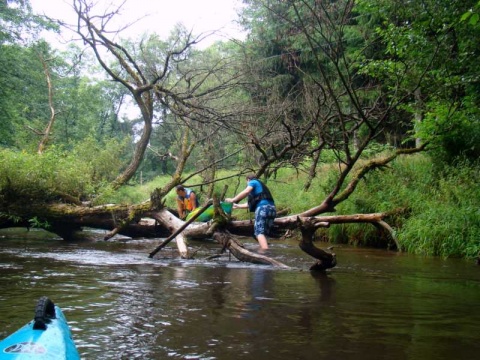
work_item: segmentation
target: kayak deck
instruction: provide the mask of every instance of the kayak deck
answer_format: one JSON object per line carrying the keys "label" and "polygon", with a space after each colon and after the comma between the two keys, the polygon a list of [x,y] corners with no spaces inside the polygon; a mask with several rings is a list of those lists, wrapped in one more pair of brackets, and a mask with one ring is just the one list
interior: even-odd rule
{"label": "kayak deck", "polygon": [[38,359],[36,360],[51,359],[63,359],[74,360],[81,359],[72,338],[69,326],[63,313],[59,307],[55,305],[47,297],[42,297],[37,304],[34,320],[31,321],[15,332],[0,342],[0,360],[6,360],[10,359],[21,360]]}

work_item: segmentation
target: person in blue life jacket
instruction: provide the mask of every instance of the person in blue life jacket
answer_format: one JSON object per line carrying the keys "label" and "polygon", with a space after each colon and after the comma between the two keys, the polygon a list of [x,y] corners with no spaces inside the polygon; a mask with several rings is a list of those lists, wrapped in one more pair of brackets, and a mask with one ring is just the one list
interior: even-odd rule
{"label": "person in blue life jacket", "polygon": [[[269,235],[274,223],[274,220],[276,216],[276,209],[273,197],[268,187],[259,180],[253,174],[246,177],[247,182],[247,186],[244,190],[234,197],[225,199],[225,202],[230,202],[234,204],[233,209],[242,208],[248,208],[250,212],[255,212],[254,235],[258,242],[260,247],[260,251],[263,252],[268,249],[268,244],[266,236]],[[248,197],[248,202],[244,204],[237,204],[237,202],[245,198]]]}
{"label": "person in blue life jacket", "polygon": [[181,185],[176,186],[177,200],[177,208],[180,219],[185,219],[189,213],[196,209],[199,205],[199,201],[194,191]]}

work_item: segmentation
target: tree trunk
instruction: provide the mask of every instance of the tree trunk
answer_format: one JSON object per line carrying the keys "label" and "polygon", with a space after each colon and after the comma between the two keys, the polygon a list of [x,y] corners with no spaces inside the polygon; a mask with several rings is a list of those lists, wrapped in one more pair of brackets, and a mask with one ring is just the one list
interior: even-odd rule
{"label": "tree trunk", "polygon": [[39,143],[37,150],[38,154],[42,154],[50,138],[51,133],[55,122],[56,116],[55,110],[53,104],[53,87],[51,82],[51,78],[47,62],[40,53],[40,59],[42,63],[44,70],[47,84],[48,92],[48,100],[50,112],[50,118],[48,123],[43,133],[42,139]]}
{"label": "tree trunk", "polygon": [[[421,90],[422,89],[418,88],[414,91],[415,102],[416,100],[416,105],[414,117],[414,122],[415,126],[421,124],[423,120],[423,108],[424,106],[422,97]],[[415,143],[416,147],[420,147],[422,144],[422,142],[420,138],[415,138]]]}
{"label": "tree trunk", "polygon": [[302,240],[299,245],[302,250],[311,256],[318,260],[315,264],[310,267],[310,270],[320,271],[324,271],[328,269],[336,266],[336,255],[333,253],[328,253],[325,251],[316,247],[313,243],[314,233],[318,227],[327,226],[326,223],[314,218],[297,218],[297,222],[300,228],[302,235]]}

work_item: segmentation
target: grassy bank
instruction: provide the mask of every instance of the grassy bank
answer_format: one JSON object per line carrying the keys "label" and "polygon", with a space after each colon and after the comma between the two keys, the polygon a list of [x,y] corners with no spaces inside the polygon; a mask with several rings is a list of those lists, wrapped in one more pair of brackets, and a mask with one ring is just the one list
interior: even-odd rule
{"label": "grassy bank", "polygon": [[[384,211],[400,207],[409,208],[405,216],[389,219],[389,223],[396,229],[399,242],[403,250],[411,253],[449,257],[476,257],[480,251],[480,189],[478,185],[480,181],[480,168],[461,165],[435,170],[427,156],[419,156],[398,159],[389,170],[375,173],[368,177],[351,199],[338,208],[341,213]],[[368,243],[370,238],[367,232],[362,235],[345,226],[345,231],[347,239],[360,239],[359,243]],[[338,237],[331,233],[333,239]]]}

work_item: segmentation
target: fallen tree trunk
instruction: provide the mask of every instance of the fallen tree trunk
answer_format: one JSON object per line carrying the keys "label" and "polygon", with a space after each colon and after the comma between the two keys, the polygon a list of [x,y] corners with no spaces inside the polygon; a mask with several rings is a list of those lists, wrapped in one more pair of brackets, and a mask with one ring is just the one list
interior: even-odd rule
{"label": "fallen tree trunk", "polygon": [[[0,214],[11,214],[7,217],[0,217],[0,228],[11,227],[15,222],[11,219],[16,219],[17,223],[23,225],[29,224],[29,220],[35,218],[38,224],[44,224],[45,229],[58,235],[67,240],[76,238],[76,234],[86,228],[104,229],[110,232],[103,239],[110,239],[115,233],[131,237],[158,238],[167,237],[185,226],[184,230],[175,236],[175,241],[180,257],[187,259],[191,257],[185,239],[190,238],[213,238],[224,248],[230,251],[238,260],[283,267],[287,267],[266,256],[250,252],[234,239],[233,235],[252,234],[253,230],[253,221],[227,221],[222,217],[220,222],[186,224],[166,208],[154,208],[149,200],[144,203],[130,206],[124,205],[80,206],[69,204],[11,204],[7,208],[2,207]],[[340,223],[371,223],[389,232],[394,240],[393,233],[384,218],[392,213],[374,213],[368,214],[323,216],[314,217],[288,216],[275,219],[275,226],[282,230],[291,229],[300,229],[302,233],[300,248],[305,252],[319,261],[311,269],[324,270],[333,267],[336,263],[335,256],[317,248],[313,244],[313,235],[318,228]]]}
{"label": "fallen tree trunk", "polygon": [[[369,223],[386,231],[397,246],[397,248],[400,248],[391,227],[384,221],[385,218],[394,214],[399,214],[404,212],[407,210],[402,208],[389,212],[385,212],[365,214],[341,215],[335,215],[311,217],[307,217],[299,215],[294,215],[276,218],[274,222],[275,226],[280,229],[295,229],[299,228],[299,224],[298,219],[316,219],[317,225],[321,225],[321,227],[327,227],[333,224],[356,223]],[[251,234],[253,231],[253,222],[250,220],[245,220],[241,221],[233,221],[228,225],[228,230],[233,233],[239,235]]]}

